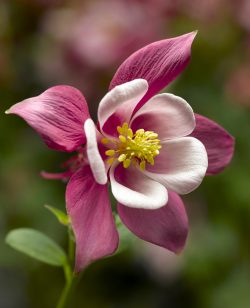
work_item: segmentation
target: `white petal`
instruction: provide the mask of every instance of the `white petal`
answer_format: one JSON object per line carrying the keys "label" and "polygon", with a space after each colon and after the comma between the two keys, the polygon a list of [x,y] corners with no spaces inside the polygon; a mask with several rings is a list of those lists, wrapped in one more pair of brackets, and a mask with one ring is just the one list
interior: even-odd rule
{"label": "white petal", "polygon": [[111,189],[114,196],[118,202],[126,206],[134,208],[157,209],[167,204],[168,198],[168,194],[166,188],[161,184],[151,179],[146,176],[138,169],[131,165],[128,169],[123,168],[122,164],[117,165],[113,164],[110,171],[110,175]]}
{"label": "white petal", "polygon": [[96,130],[94,122],[90,119],[87,119],[84,124],[84,130],[86,135],[87,143],[87,154],[92,173],[97,183],[103,185],[107,183],[107,175],[105,170],[105,166],[98,149],[97,142],[96,134]]}
{"label": "white petal", "polygon": [[163,93],[155,96],[139,109],[133,117],[131,124],[133,131],[142,128],[149,131],[157,132],[161,141],[189,135],[195,128],[195,119],[193,111],[191,107],[185,100],[180,97],[176,96],[172,94]]}
{"label": "white petal", "polygon": [[191,137],[184,137],[164,142],[162,145],[159,156],[156,157],[154,166],[147,166],[144,173],[151,178],[163,184],[168,189],[180,194],[186,194],[192,191],[198,187],[202,181],[208,166],[208,160],[206,150],[203,144],[198,139]]}
{"label": "white petal", "polygon": [[136,79],[120,85],[116,87],[106,94],[99,104],[98,113],[98,119],[100,124],[101,130],[102,130],[105,123],[112,114],[116,113],[117,117],[122,117],[122,122],[129,122],[134,109],[137,104],[145,94],[148,89],[148,84],[146,80],[142,79]]}

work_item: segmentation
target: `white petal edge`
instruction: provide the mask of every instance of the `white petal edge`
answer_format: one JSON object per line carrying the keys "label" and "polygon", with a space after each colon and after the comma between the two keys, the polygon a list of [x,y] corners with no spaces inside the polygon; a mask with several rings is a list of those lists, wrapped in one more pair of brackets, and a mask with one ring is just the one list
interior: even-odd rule
{"label": "white petal edge", "polygon": [[87,119],[84,124],[84,130],[86,135],[87,143],[86,148],[87,146],[87,154],[89,163],[94,177],[97,183],[103,185],[107,183],[107,176],[104,163],[99,152],[97,143],[96,132],[96,128],[94,123],[91,119]]}
{"label": "white petal edge", "polygon": [[146,103],[136,112],[131,121],[131,125],[134,131],[135,130],[142,128],[146,130],[151,130],[158,133],[160,141],[162,141],[185,136],[191,134],[195,127],[195,118],[193,110],[191,106],[182,98],[173,94],[168,93],[164,93],[155,96]]}
{"label": "white petal edge", "polygon": [[156,181],[161,183],[168,189],[180,194],[186,194],[196,189],[201,183],[206,173],[208,165],[208,159],[206,150],[203,144],[198,139],[191,137],[183,137],[162,143],[162,148],[159,155],[155,161],[155,166],[150,167],[144,171],[144,174]]}
{"label": "white petal edge", "polygon": [[124,103],[127,103],[124,107],[124,111],[125,121],[129,121],[131,116],[134,109],[137,104],[146,93],[148,89],[148,84],[146,80],[142,79],[135,79],[115,87],[109,92],[104,96],[99,105],[98,110],[98,118],[100,125],[101,130],[109,117]]}
{"label": "white petal edge", "polygon": [[[120,203],[126,206],[133,208],[139,208],[151,210],[160,208],[167,204],[168,198],[168,193],[165,187],[161,184],[151,179],[143,174],[140,170],[136,168],[131,166],[127,169],[124,169],[124,172],[128,172],[128,177],[132,176],[131,177],[131,184],[140,187],[141,192],[132,189],[119,183],[115,178],[115,170],[117,166],[117,163],[111,166],[110,173],[111,190],[116,200]],[[119,168],[124,168],[120,164]]]}

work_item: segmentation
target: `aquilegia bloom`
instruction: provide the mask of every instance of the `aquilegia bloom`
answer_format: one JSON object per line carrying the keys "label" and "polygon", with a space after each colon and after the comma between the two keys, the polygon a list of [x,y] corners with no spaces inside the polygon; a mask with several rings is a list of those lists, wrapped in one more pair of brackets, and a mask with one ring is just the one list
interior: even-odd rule
{"label": "aquilegia bloom", "polygon": [[187,65],[190,59],[191,44],[195,36],[194,32],[182,36],[153,43],[143,48],[132,55],[120,66],[111,83],[110,90],[100,103],[98,111],[98,127],[90,118],[86,102],[83,96],[77,89],[67,86],[52,87],[40,95],[23,101],[11,107],[8,113],[14,113],[25,119],[41,136],[49,147],[56,150],[71,152],[76,151],[76,155],[67,162],[68,170],[61,174],[42,174],[48,178],[70,178],[66,191],[67,210],[71,220],[76,239],[76,261],[75,270],[79,271],[92,261],[111,254],[118,248],[118,236],[113,217],[108,194],[108,183],[110,183],[112,192],[118,203],[118,213],[123,223],[135,234],[142,239],[164,247],[174,252],[179,252],[184,246],[188,230],[188,221],[184,205],[179,195],[189,193],[199,185],[206,174],[215,174],[223,170],[230,161],[233,154],[234,140],[225,130],[211,120],[199,115],[195,115],[187,102],[181,98],[171,94],[156,94],[181,73]]}

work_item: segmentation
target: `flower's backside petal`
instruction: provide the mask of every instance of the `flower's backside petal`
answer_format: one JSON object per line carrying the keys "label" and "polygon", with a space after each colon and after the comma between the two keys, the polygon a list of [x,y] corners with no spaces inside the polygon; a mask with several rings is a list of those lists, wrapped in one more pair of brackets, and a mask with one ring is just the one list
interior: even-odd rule
{"label": "flower's backside petal", "polygon": [[208,156],[208,164],[207,175],[211,175],[219,173],[223,171],[225,167],[229,164],[233,156],[234,150],[234,138],[223,128],[219,125],[213,121],[203,116],[196,114],[196,127],[194,131],[190,135],[200,140],[204,145],[206,149]]}
{"label": "flower's backside petal", "polygon": [[165,87],[183,71],[190,61],[191,47],[194,38],[197,32],[192,32],[187,34],[173,38],[155,42],[137,51],[121,64],[113,78],[110,85],[110,89],[116,86],[137,78],[141,78],[147,80],[149,85],[149,89],[147,93],[136,107],[137,110],[149,99]]}
{"label": "flower's backside petal", "polygon": [[76,149],[80,145],[84,143],[86,139],[83,130],[83,125],[86,119],[89,118],[88,106],[84,97],[79,90],[69,86],[57,86],[50,88],[38,96],[27,99],[12,106],[6,113],[12,113],[21,117],[32,127],[39,133],[47,145],[51,148],[57,150],[70,152]]}
{"label": "flower's backside petal", "polygon": [[112,213],[107,186],[97,184],[93,177],[89,166],[85,166],[74,174],[71,178],[67,186],[66,193],[67,212],[70,217],[76,240],[76,256],[75,271],[78,272],[84,268],[90,263],[105,256],[110,255],[117,249],[119,239]]}
{"label": "flower's backside petal", "polygon": [[54,180],[68,180],[72,175],[73,174],[72,171],[68,170],[67,171],[59,173],[50,173],[45,171],[41,171],[40,175],[45,179]]}
{"label": "flower's backside petal", "polygon": [[110,175],[111,189],[114,196],[118,202],[126,206],[136,208],[152,209],[156,209],[164,206],[167,202],[168,196],[166,188],[161,184],[149,178],[143,174],[140,170],[133,166],[131,166],[127,169],[123,168],[122,163],[117,166],[113,165],[110,171]]}
{"label": "flower's backside petal", "polygon": [[182,137],[190,134],[194,130],[195,126],[195,119],[193,111],[191,107],[185,100],[180,97],[176,96],[172,94],[163,93],[155,96],[151,99],[142,107],[136,113],[132,119],[131,126],[132,130],[135,131],[142,128],[147,131],[153,131],[158,134],[161,141],[178,137]]}
{"label": "flower's backside petal", "polygon": [[185,244],[188,232],[188,219],[184,205],[180,197],[175,192],[169,192],[169,198],[167,204],[159,209],[151,210],[130,208],[120,204],[118,206],[118,212],[122,221],[135,235],[144,240],[163,247],[176,253],[180,252],[183,248]]}
{"label": "flower's backside petal", "polygon": [[197,188],[201,183],[206,173],[208,162],[206,150],[203,144],[198,139],[191,137],[183,137],[181,138],[175,139],[162,143],[162,147],[160,150],[160,154],[156,157],[154,166],[148,166],[144,172],[149,177],[163,184],[166,188],[179,194],[186,194]]}
{"label": "flower's backside petal", "polygon": [[137,79],[125,83],[116,87],[106,94],[99,104],[98,113],[98,118],[100,127],[103,132],[108,135],[112,135],[112,136],[117,134],[116,130],[117,126],[121,126],[124,122],[129,122],[135,107],[148,90],[148,85],[146,80],[141,79]]}

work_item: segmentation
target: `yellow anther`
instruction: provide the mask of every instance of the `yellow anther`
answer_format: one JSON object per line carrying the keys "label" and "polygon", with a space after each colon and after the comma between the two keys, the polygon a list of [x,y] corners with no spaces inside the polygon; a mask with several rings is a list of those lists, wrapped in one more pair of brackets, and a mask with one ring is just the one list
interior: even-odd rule
{"label": "yellow anther", "polygon": [[104,153],[108,156],[113,156],[115,154],[115,150],[111,149],[109,150],[108,150]]}
{"label": "yellow anther", "polygon": [[118,158],[119,163],[120,162],[123,162],[126,158],[127,156],[125,154],[121,154]]}
{"label": "yellow anther", "polygon": [[118,133],[121,134],[123,133],[122,127],[118,126],[117,129]]}
{"label": "yellow anther", "polygon": [[150,136],[150,138],[154,139],[158,137],[158,134],[156,133],[152,133],[148,136]]}
{"label": "yellow anther", "polygon": [[122,143],[126,143],[127,140],[126,137],[122,136],[124,135],[119,135],[119,139]]}
{"label": "yellow anther", "polygon": [[153,167],[154,163],[154,159],[151,155],[151,157],[148,157],[148,161]]}
{"label": "yellow anther", "polygon": [[128,137],[132,138],[133,136],[133,132],[131,128],[129,128],[127,132]]}
{"label": "yellow anther", "polygon": [[136,132],[136,134],[140,135],[143,134],[144,134],[145,130],[143,129],[138,129]]}
{"label": "yellow anther", "polygon": [[107,162],[109,165],[112,165],[113,161],[114,163],[115,158],[113,157],[112,157],[108,159]]}
{"label": "yellow anther", "polygon": [[128,123],[125,122],[122,127],[123,130],[126,131],[128,130]]}
{"label": "yellow anther", "polygon": [[130,166],[131,160],[129,159],[125,159],[127,160],[123,161],[123,166],[124,168],[128,168]]}
{"label": "yellow anther", "polygon": [[140,162],[140,168],[143,172],[145,169],[146,163],[144,159],[143,161]]}
{"label": "yellow anther", "polygon": [[107,161],[108,164],[111,164],[115,161],[122,163],[124,168],[128,168],[132,164],[139,167],[142,171],[146,169],[147,163],[153,165],[155,156],[159,155],[161,147],[160,142],[158,138],[158,134],[152,131],[146,131],[143,129],[138,129],[134,134],[132,129],[128,127],[128,123],[123,123],[123,125],[117,127],[117,131],[119,134],[119,139],[113,139],[103,138],[102,143],[106,144],[111,143],[113,144],[112,149],[107,150],[105,153],[109,157]]}
{"label": "yellow anther", "polygon": [[109,139],[107,138],[102,138],[101,141],[101,143],[105,144],[109,143]]}

